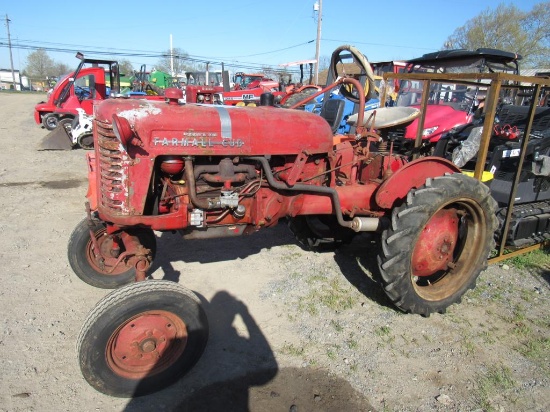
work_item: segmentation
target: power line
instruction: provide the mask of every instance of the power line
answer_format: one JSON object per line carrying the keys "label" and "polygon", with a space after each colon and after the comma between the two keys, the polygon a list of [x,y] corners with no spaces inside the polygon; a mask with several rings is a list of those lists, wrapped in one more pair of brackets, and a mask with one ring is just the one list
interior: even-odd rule
{"label": "power line", "polygon": [[[35,51],[40,49],[48,52],[67,53],[75,53],[79,51],[88,54],[102,56],[115,56],[133,58],[137,57],[148,58],[166,58],[171,55],[167,52],[150,51],[142,50],[119,49],[67,44],[62,43],[42,42],[31,40],[24,40],[20,39],[17,43],[12,44],[13,48],[25,50],[31,50]],[[219,57],[212,58],[203,56],[183,55],[174,54],[177,59],[189,61],[194,63],[220,65],[224,64],[226,67],[256,70],[271,66],[262,63],[231,61],[221,61]],[[274,53],[301,46],[314,41],[310,41],[269,52],[255,54],[262,55]],[[0,47],[7,47],[7,44],[2,41],[4,39],[0,37]],[[298,74],[299,70],[287,70],[285,71]],[[232,58],[243,57],[250,57],[255,55],[247,56],[235,56]]]}

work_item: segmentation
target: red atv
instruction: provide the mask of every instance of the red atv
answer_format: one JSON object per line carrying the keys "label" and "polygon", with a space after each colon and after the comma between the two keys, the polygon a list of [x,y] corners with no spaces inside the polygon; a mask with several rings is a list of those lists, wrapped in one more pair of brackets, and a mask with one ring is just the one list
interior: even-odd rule
{"label": "red atv", "polygon": [[[311,249],[325,242],[348,242],[358,233],[369,232],[380,239],[378,259],[381,282],[387,295],[399,310],[427,316],[459,301],[486,266],[496,228],[495,203],[485,185],[466,175],[444,158],[426,157],[413,161],[397,153],[376,133],[420,113],[417,109],[378,108],[372,128],[362,127],[366,92],[362,85],[374,85],[374,80],[348,78],[337,72],[338,64],[331,64],[332,78],[339,79],[329,87],[357,89],[358,121],[353,134],[334,137],[330,125],[323,117],[307,112],[274,107],[272,95],[264,95],[261,107],[234,107],[211,105],[178,104],[182,90],[166,90],[167,102],[110,98],[96,107],[93,131],[95,153],[88,153],[89,179],[85,217],[71,235],[68,247],[69,264],[82,280],[99,288],[119,288],[99,302],[86,320],[78,339],[79,361],[83,375],[96,390],[115,396],[138,396],[161,389],[189,371],[201,355],[208,339],[208,324],[203,308],[194,293],[173,282],[145,279],[157,251],[154,231],[179,231],[184,239],[203,239],[244,235],[274,226],[286,219],[297,240]],[[342,46],[333,55],[333,61],[350,53],[361,66],[367,60],[352,46]],[[364,77],[373,72],[362,67]]]}

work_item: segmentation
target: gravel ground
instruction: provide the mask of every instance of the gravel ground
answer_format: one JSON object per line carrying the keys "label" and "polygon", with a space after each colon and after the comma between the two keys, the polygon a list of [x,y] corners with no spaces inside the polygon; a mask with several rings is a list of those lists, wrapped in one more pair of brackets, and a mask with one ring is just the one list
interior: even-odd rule
{"label": "gravel ground", "polygon": [[33,105],[45,97],[37,94],[14,94],[2,92],[0,96],[0,256],[4,269],[0,281],[0,306],[3,316],[0,340],[0,411],[170,411],[193,410],[222,411],[545,411],[550,410],[550,318],[547,311],[550,298],[550,267],[546,264],[524,271],[500,265],[491,266],[479,277],[477,289],[468,292],[461,304],[452,306],[446,313],[425,318],[395,311],[375,279],[375,245],[365,236],[345,247],[320,253],[308,252],[299,247],[284,224],[244,238],[185,242],[173,233],[157,233],[158,251],[151,273],[153,278],[176,281],[196,292],[203,302],[210,324],[210,336],[206,351],[193,370],[174,385],[158,393],[134,399],[113,398],[97,392],[84,381],[77,364],[76,339],[87,313],[108,291],[93,288],[79,280],[71,271],[66,258],[67,241],[74,227],[83,218],[87,173],[83,150],[37,152],[37,143],[47,132],[32,122]]}

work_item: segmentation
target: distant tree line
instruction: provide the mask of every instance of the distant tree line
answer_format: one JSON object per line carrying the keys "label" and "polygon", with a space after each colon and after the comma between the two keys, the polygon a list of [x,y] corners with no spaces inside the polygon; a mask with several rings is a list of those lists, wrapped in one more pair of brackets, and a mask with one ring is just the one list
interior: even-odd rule
{"label": "distant tree line", "polygon": [[487,9],[458,28],[448,37],[443,47],[447,49],[453,49],[460,48],[472,50],[479,48],[495,48],[520,54],[523,58],[521,62],[522,67],[550,67],[550,2],[542,2],[535,5],[531,11],[525,12],[521,11],[513,4],[509,5],[501,4],[494,10]]}

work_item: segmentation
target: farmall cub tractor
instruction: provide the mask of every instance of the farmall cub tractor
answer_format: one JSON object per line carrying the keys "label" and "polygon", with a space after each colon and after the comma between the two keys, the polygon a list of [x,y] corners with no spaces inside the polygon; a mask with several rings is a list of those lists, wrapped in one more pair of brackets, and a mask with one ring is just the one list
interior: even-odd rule
{"label": "farmall cub tractor", "polygon": [[[336,81],[323,90],[339,87],[360,104],[353,134],[334,136],[327,119],[304,111],[274,107],[266,94],[261,107],[239,107],[180,104],[181,90],[166,90],[166,102],[113,98],[96,105],[94,123],[94,152],[88,154],[89,183],[86,218],[76,227],[70,238],[68,257],[73,270],[84,281],[100,288],[119,288],[100,301],[87,317],[78,339],[79,362],[85,379],[97,390],[115,396],[139,396],[166,387],[190,370],[200,357],[208,338],[208,321],[197,297],[189,290],[171,281],[145,279],[156,252],[155,231],[179,231],[184,239],[200,239],[243,235],[274,226],[284,217],[299,241],[311,247],[328,240],[347,241],[360,232],[379,233],[378,265],[384,290],[399,310],[426,316],[444,311],[474,285],[479,274],[486,266],[496,228],[495,203],[485,185],[463,174],[445,158],[426,157],[412,161],[392,151],[392,144],[382,137],[384,129],[413,119],[418,113],[395,108],[378,109],[369,120],[371,127],[363,126],[365,98],[375,91],[371,67],[362,54],[351,46],[341,46],[333,55],[330,69]],[[361,68],[365,84],[340,72],[343,59],[351,57]]]}

